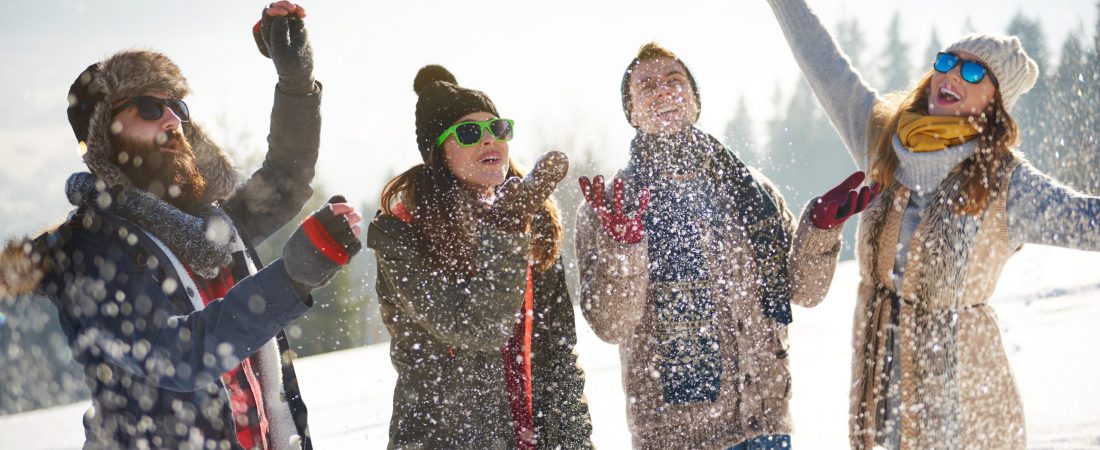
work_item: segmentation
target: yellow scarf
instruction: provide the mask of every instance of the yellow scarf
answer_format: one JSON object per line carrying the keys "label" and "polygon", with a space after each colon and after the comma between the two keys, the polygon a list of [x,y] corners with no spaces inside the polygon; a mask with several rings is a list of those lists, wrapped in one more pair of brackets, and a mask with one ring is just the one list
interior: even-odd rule
{"label": "yellow scarf", "polygon": [[965,118],[949,116],[932,116],[910,112],[902,112],[898,122],[898,134],[901,141],[904,146],[914,152],[926,152],[937,151],[964,143],[978,136],[979,130]]}

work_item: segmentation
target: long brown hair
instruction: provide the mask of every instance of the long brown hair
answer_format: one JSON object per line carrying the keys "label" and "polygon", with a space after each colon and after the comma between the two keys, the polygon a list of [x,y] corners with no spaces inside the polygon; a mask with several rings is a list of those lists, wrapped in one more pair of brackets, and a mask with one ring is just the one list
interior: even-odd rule
{"label": "long brown hair", "polygon": [[[1007,155],[1018,142],[1018,127],[1005,108],[1000,89],[996,89],[993,99],[981,114],[969,118],[979,131],[980,146],[977,154],[961,163],[959,168],[966,176],[959,190],[960,197],[956,203],[956,212],[974,215],[985,209],[996,180],[996,174]],[[918,82],[912,91],[887,94],[885,101],[876,105],[872,113],[872,135],[869,142],[874,143],[870,148],[869,163],[871,178],[881,183],[885,189],[892,187],[897,183],[895,175],[900,162],[894,152],[892,139],[896,132],[901,114],[905,111],[927,115],[933,71],[929,71]]]}
{"label": "long brown hair", "polygon": [[[428,161],[413,167],[389,181],[382,191],[380,204],[384,213],[393,215],[393,208],[401,202],[413,218],[417,246],[425,255],[429,255],[429,264],[433,269],[442,271],[448,275],[460,278],[474,273],[476,248],[471,248],[460,223],[455,220],[458,201],[455,196],[458,180],[445,164],[441,146],[436,146],[429,154]],[[533,218],[527,230],[531,237],[528,257],[538,272],[544,271],[557,262],[562,236],[562,228],[558,211],[552,200],[548,198]],[[526,174],[509,158],[508,177],[522,177]]]}

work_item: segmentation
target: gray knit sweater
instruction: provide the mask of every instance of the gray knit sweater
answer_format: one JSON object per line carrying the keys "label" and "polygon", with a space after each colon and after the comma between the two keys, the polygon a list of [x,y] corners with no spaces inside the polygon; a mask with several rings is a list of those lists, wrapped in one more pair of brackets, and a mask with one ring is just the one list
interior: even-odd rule
{"label": "gray knit sweater", "polygon": [[[859,169],[864,171],[868,169],[869,130],[871,115],[876,104],[882,101],[877,92],[866,83],[804,0],[768,0],[803,74]],[[1006,205],[1010,238],[1014,248],[1030,243],[1096,251],[1100,250],[1100,197],[1081,194],[1055,181],[1026,162],[1017,167],[1011,177]],[[902,222],[892,278],[896,286],[900,286],[911,240],[924,211],[941,181],[959,164],[977,151],[977,143],[973,141],[937,152],[915,153],[904,147],[895,133],[893,138],[894,150],[900,161],[896,179],[912,191]],[[897,389],[900,373],[893,369],[888,394],[887,415],[899,406]],[[899,448],[898,435],[895,428],[880,443],[889,448]],[[896,345],[885,357],[891,358],[897,351]]]}

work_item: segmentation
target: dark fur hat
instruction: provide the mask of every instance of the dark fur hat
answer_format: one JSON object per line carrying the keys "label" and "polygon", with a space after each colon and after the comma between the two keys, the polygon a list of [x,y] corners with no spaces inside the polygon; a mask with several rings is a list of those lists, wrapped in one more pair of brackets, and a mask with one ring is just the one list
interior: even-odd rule
{"label": "dark fur hat", "polygon": [[[111,105],[118,100],[157,91],[163,92],[174,98],[184,98],[191,92],[188,83],[177,66],[163,54],[145,50],[125,50],[91,65],[76,79],[69,90],[67,114],[75,135],[80,144],[84,160],[89,169],[109,186],[132,185],[131,181],[111,159],[111,134],[119,132],[120,126],[113,120]],[[183,124],[185,135],[194,150],[197,166],[208,184],[203,201],[211,202],[226,199],[237,185],[237,175],[232,159],[209,138],[200,125],[193,121]]]}

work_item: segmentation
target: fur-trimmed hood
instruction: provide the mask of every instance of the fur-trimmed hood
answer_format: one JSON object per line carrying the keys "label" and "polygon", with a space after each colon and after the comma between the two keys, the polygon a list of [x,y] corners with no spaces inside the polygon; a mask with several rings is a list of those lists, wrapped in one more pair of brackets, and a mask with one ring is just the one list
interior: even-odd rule
{"label": "fur-trimmed hood", "polygon": [[[132,182],[111,159],[111,134],[121,131],[120,125],[114,121],[111,112],[114,102],[128,97],[144,95],[154,91],[163,92],[174,98],[184,98],[191,92],[188,84],[178,67],[166,55],[148,50],[124,50],[90,66],[70,86],[67,114],[79,144],[86,167],[109,187],[133,187]],[[39,238],[15,238],[8,241],[0,254],[0,298],[28,294],[35,290],[50,264],[45,242],[50,232],[34,235]],[[208,184],[202,201],[210,203],[226,200],[234,191],[238,182],[236,168],[230,157],[212,141],[199,124],[193,120],[183,125],[185,136],[192,145],[197,166]]]}
{"label": "fur-trimmed hood", "polygon": [[[121,131],[121,126],[115,122],[111,113],[112,105],[120,99],[161,91],[174,98],[185,98],[190,92],[189,85],[178,67],[166,55],[148,50],[124,50],[90,66],[79,76],[70,89],[68,115],[81,148],[83,158],[89,169],[110,187],[132,185],[131,181],[111,159],[111,135]],[[238,180],[234,164],[228,155],[212,141],[199,124],[193,120],[183,125],[184,134],[193,147],[197,166],[208,184],[203,201],[214,202],[226,199],[235,189]]]}
{"label": "fur-trimmed hood", "polygon": [[30,240],[13,240],[6,243],[0,254],[0,299],[10,297],[32,293],[37,287],[48,267],[48,260],[43,253],[34,250],[34,242]]}

